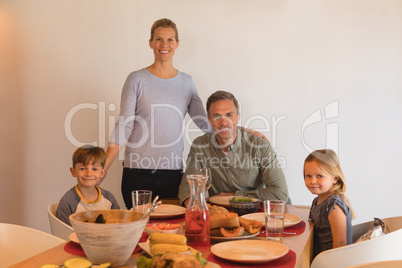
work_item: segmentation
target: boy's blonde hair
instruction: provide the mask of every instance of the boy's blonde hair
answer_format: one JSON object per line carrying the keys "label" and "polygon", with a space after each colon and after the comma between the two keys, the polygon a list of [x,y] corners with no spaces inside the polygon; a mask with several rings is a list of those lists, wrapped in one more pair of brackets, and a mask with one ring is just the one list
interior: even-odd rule
{"label": "boy's blonde hair", "polygon": [[97,147],[90,145],[86,145],[77,149],[74,153],[72,158],[73,166],[75,169],[75,165],[79,163],[85,165],[87,165],[91,163],[96,164],[100,164],[104,169],[105,163],[105,152],[103,148]]}
{"label": "boy's blonde hair", "polygon": [[[325,171],[338,179],[337,183],[332,187],[332,191],[337,194],[343,199],[350,209],[352,218],[356,218],[354,211],[345,193],[346,191],[346,186],[345,179],[344,175],[340,166],[339,160],[336,154],[333,150],[329,149],[318,150],[314,151],[307,156],[304,163],[311,162],[315,161],[321,169]],[[303,168],[303,177],[305,177],[305,172]]]}

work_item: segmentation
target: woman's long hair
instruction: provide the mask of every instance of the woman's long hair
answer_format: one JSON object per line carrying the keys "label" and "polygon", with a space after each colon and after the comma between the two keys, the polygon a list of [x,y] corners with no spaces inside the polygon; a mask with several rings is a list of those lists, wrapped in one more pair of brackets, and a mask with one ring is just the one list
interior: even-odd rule
{"label": "woman's long hair", "polygon": [[[337,183],[332,186],[332,191],[337,194],[343,199],[350,209],[352,218],[355,220],[356,216],[352,207],[345,193],[346,191],[346,186],[345,179],[344,175],[340,166],[339,160],[336,154],[333,150],[329,149],[318,150],[314,151],[307,156],[304,163],[316,161],[320,168],[338,179]],[[305,173],[303,169],[303,178]]]}

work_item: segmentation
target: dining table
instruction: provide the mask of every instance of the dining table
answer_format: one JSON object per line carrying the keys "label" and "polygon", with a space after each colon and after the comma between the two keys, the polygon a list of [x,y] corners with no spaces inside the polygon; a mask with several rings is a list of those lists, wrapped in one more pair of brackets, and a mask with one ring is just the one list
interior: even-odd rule
{"label": "dining table", "polygon": [[[213,254],[210,250],[200,251],[203,257],[209,261],[219,264],[222,268],[241,267],[268,267],[289,268],[287,267],[303,268],[310,267],[312,255],[313,241],[313,225],[308,219],[310,206],[294,205],[287,205],[286,213],[300,217],[301,221],[300,225],[303,229],[299,228],[299,232],[295,235],[284,235],[283,239],[281,243],[285,245],[289,248],[289,252],[283,257],[267,264],[255,265],[233,262],[221,259]],[[66,250],[69,244],[74,242],[68,241],[18,263],[9,267],[12,268],[32,268],[39,267],[44,264],[51,264],[62,265],[66,260],[83,255],[70,250]],[[125,268],[131,268],[136,267],[137,259],[143,256],[149,257],[150,256],[138,246],[126,264],[118,267]],[[169,219],[165,219],[150,220],[156,222],[184,222],[184,215]],[[246,239],[250,240],[267,240],[264,234]],[[178,205],[177,200],[163,200],[163,204]],[[211,239],[211,246],[221,242]],[[142,238],[147,237],[144,232]],[[290,231],[285,228],[285,232]]]}

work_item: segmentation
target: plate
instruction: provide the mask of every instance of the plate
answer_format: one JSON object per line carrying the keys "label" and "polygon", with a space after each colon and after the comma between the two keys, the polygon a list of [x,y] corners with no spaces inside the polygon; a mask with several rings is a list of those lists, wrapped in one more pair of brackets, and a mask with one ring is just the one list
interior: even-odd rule
{"label": "plate", "polygon": [[227,208],[231,208],[229,201],[234,196],[211,196],[213,197],[209,197],[209,202],[215,205],[222,206]]}
{"label": "plate", "polygon": [[77,236],[75,232],[73,234],[72,232],[69,236],[69,239],[74,242],[79,244],[80,243]]}
{"label": "plate", "polygon": [[186,208],[180,206],[167,204],[161,204],[155,211],[150,214],[150,218],[153,219],[160,219],[169,218],[182,215],[185,214],[186,210]]}
{"label": "plate", "polygon": [[295,215],[289,214],[285,214],[285,228],[296,225],[297,224],[301,222],[301,218]]}
{"label": "plate", "polygon": [[216,244],[211,247],[211,252],[218,257],[228,260],[236,262],[245,263],[261,263],[270,261],[281,258],[288,253],[289,249],[286,245],[281,244],[277,242],[265,240],[239,240],[237,241],[224,242]]}
{"label": "plate", "polygon": [[239,240],[251,238],[256,236],[261,232],[259,232],[255,234],[251,234],[247,232],[244,232],[242,236],[232,237],[219,237],[211,236],[210,238],[217,241],[226,241]]}
{"label": "plate", "polygon": [[[285,214],[285,228],[295,225],[301,222],[301,218],[295,215],[287,214]],[[262,211],[262,213],[255,213],[247,214],[240,217],[242,217],[253,220],[259,221],[263,224],[263,228],[265,228],[265,215]]]}

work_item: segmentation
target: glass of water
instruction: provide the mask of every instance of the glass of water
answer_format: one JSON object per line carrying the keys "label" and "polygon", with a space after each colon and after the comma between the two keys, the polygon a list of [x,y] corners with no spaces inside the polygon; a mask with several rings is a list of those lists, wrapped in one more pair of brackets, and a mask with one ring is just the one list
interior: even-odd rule
{"label": "glass of water", "polygon": [[286,202],[281,200],[265,200],[264,203],[265,222],[266,226],[266,236],[269,240],[278,241],[282,241],[283,237],[284,224],[285,216]]}

